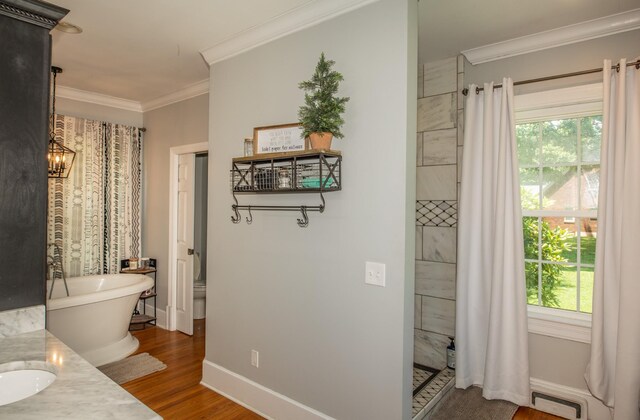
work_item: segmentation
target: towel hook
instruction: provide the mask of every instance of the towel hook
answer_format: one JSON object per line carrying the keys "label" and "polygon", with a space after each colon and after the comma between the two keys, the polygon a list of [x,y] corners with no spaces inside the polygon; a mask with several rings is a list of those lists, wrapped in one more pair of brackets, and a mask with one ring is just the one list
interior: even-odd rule
{"label": "towel hook", "polygon": [[299,227],[307,227],[309,223],[309,219],[307,214],[307,210],[306,206],[301,206],[300,209],[301,215],[302,213],[302,218],[297,218],[297,223]]}
{"label": "towel hook", "polygon": [[234,206],[233,204],[232,207],[233,211],[235,212],[235,216],[231,216],[231,221],[235,224],[239,223],[241,220],[241,216],[238,209],[238,201],[235,195],[236,194],[233,194],[233,198],[235,202]]}
{"label": "towel hook", "polygon": [[251,206],[248,206],[248,211],[249,215],[250,216],[246,217],[246,223],[250,225],[251,224],[253,219],[252,216],[251,210]]}

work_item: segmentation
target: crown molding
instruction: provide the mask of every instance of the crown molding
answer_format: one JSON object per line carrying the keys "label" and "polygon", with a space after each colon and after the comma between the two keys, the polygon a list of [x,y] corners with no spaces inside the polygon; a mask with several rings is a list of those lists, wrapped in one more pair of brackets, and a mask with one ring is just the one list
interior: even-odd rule
{"label": "crown molding", "polygon": [[3,15],[51,30],[62,18],[68,14],[69,10],[52,4],[34,0],[0,0],[0,15]]}
{"label": "crown molding", "polygon": [[68,99],[82,102],[89,103],[131,111],[138,112],[142,112],[142,108],[140,102],[111,96],[77,89],[65,86],[58,85],[56,91],[56,97]]}
{"label": "crown molding", "polygon": [[171,93],[149,101],[143,102],[135,101],[77,89],[66,86],[58,85],[56,92],[56,97],[61,98],[104,106],[135,112],[145,112],[159,108],[204,94],[208,93],[209,89],[209,80],[207,79],[190,85],[179,91]]}
{"label": "crown molding", "polygon": [[351,11],[375,2],[379,0],[316,0],[280,15],[265,23],[241,32],[201,52],[202,56],[209,66],[285,36],[315,25]]}
{"label": "crown molding", "polygon": [[174,92],[148,101],[142,102],[141,107],[142,112],[146,112],[188,99],[205,94],[209,92],[209,79],[203,80],[188,86],[180,91]]}
{"label": "crown molding", "polygon": [[463,51],[462,54],[474,65],[561,46],[633,30],[640,29],[640,9],[634,9],[629,11],[542,32]]}

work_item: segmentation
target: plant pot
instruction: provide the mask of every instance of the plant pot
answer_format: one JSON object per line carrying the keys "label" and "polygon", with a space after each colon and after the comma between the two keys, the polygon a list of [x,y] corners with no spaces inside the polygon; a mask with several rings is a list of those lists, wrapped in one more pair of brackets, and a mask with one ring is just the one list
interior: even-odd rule
{"label": "plant pot", "polygon": [[315,132],[309,134],[311,149],[316,150],[324,150],[326,151],[331,149],[331,145],[333,134],[328,132],[316,133]]}

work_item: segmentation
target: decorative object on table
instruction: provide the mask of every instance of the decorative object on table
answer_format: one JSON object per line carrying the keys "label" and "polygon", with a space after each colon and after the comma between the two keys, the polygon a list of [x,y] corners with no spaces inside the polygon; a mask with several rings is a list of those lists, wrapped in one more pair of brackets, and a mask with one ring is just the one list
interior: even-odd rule
{"label": "decorative object on table", "polygon": [[139,264],[138,264],[140,269],[148,269],[150,265],[150,261],[149,257],[141,257],[139,260]]}
{"label": "decorative object on table", "polygon": [[62,73],[62,69],[58,67],[52,66],[51,71],[53,74],[52,107],[51,113],[49,117],[49,139],[47,159],[48,159],[48,178],[67,178],[74,161],[76,153],[72,150],[56,140],[55,131],[55,124],[56,84],[56,78],[58,73]]}
{"label": "decorative object on table", "polygon": [[128,269],[131,270],[137,270],[139,267],[138,262],[139,264],[139,262],[138,258],[129,258],[129,265]]}
{"label": "decorative object on table", "polygon": [[302,135],[303,127],[298,123],[285,124],[268,126],[254,128],[253,147],[253,155],[269,153],[280,153],[287,152],[304,151],[306,147],[305,140]]}
{"label": "decorative object on table", "polygon": [[331,68],[336,63],[332,60],[326,60],[322,52],[313,76],[310,80],[299,83],[299,88],[305,91],[305,105],[301,106],[298,113],[300,123],[303,127],[303,136],[310,138],[311,148],[315,150],[330,150],[332,138],[344,138],[341,129],[344,121],[341,115],[345,110],[345,104],[350,97],[337,97],[336,93],[343,78],[342,74]]}
{"label": "decorative object on table", "polygon": [[244,157],[248,157],[253,155],[253,139],[251,138],[245,138],[244,141],[244,154],[243,152]]}
{"label": "decorative object on table", "polygon": [[289,172],[287,168],[283,167],[279,170],[278,177],[279,182],[278,187],[281,189],[286,189],[291,188],[291,177],[289,176]]}

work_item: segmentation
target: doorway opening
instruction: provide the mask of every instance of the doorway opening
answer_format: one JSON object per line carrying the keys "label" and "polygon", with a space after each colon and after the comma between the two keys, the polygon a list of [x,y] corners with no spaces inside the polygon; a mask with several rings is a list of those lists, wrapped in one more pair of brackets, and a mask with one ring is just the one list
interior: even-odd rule
{"label": "doorway opening", "polygon": [[208,153],[197,153],[195,156],[195,183],[194,206],[194,273],[193,277],[194,281],[193,289],[194,293],[193,314],[193,319],[197,320],[204,319],[206,315],[207,256],[207,230],[208,164]]}
{"label": "doorway opening", "polygon": [[177,330],[189,335],[193,334],[193,319],[204,319],[206,312],[206,284],[207,236],[208,142],[170,148],[170,199],[168,283],[167,329]]}

